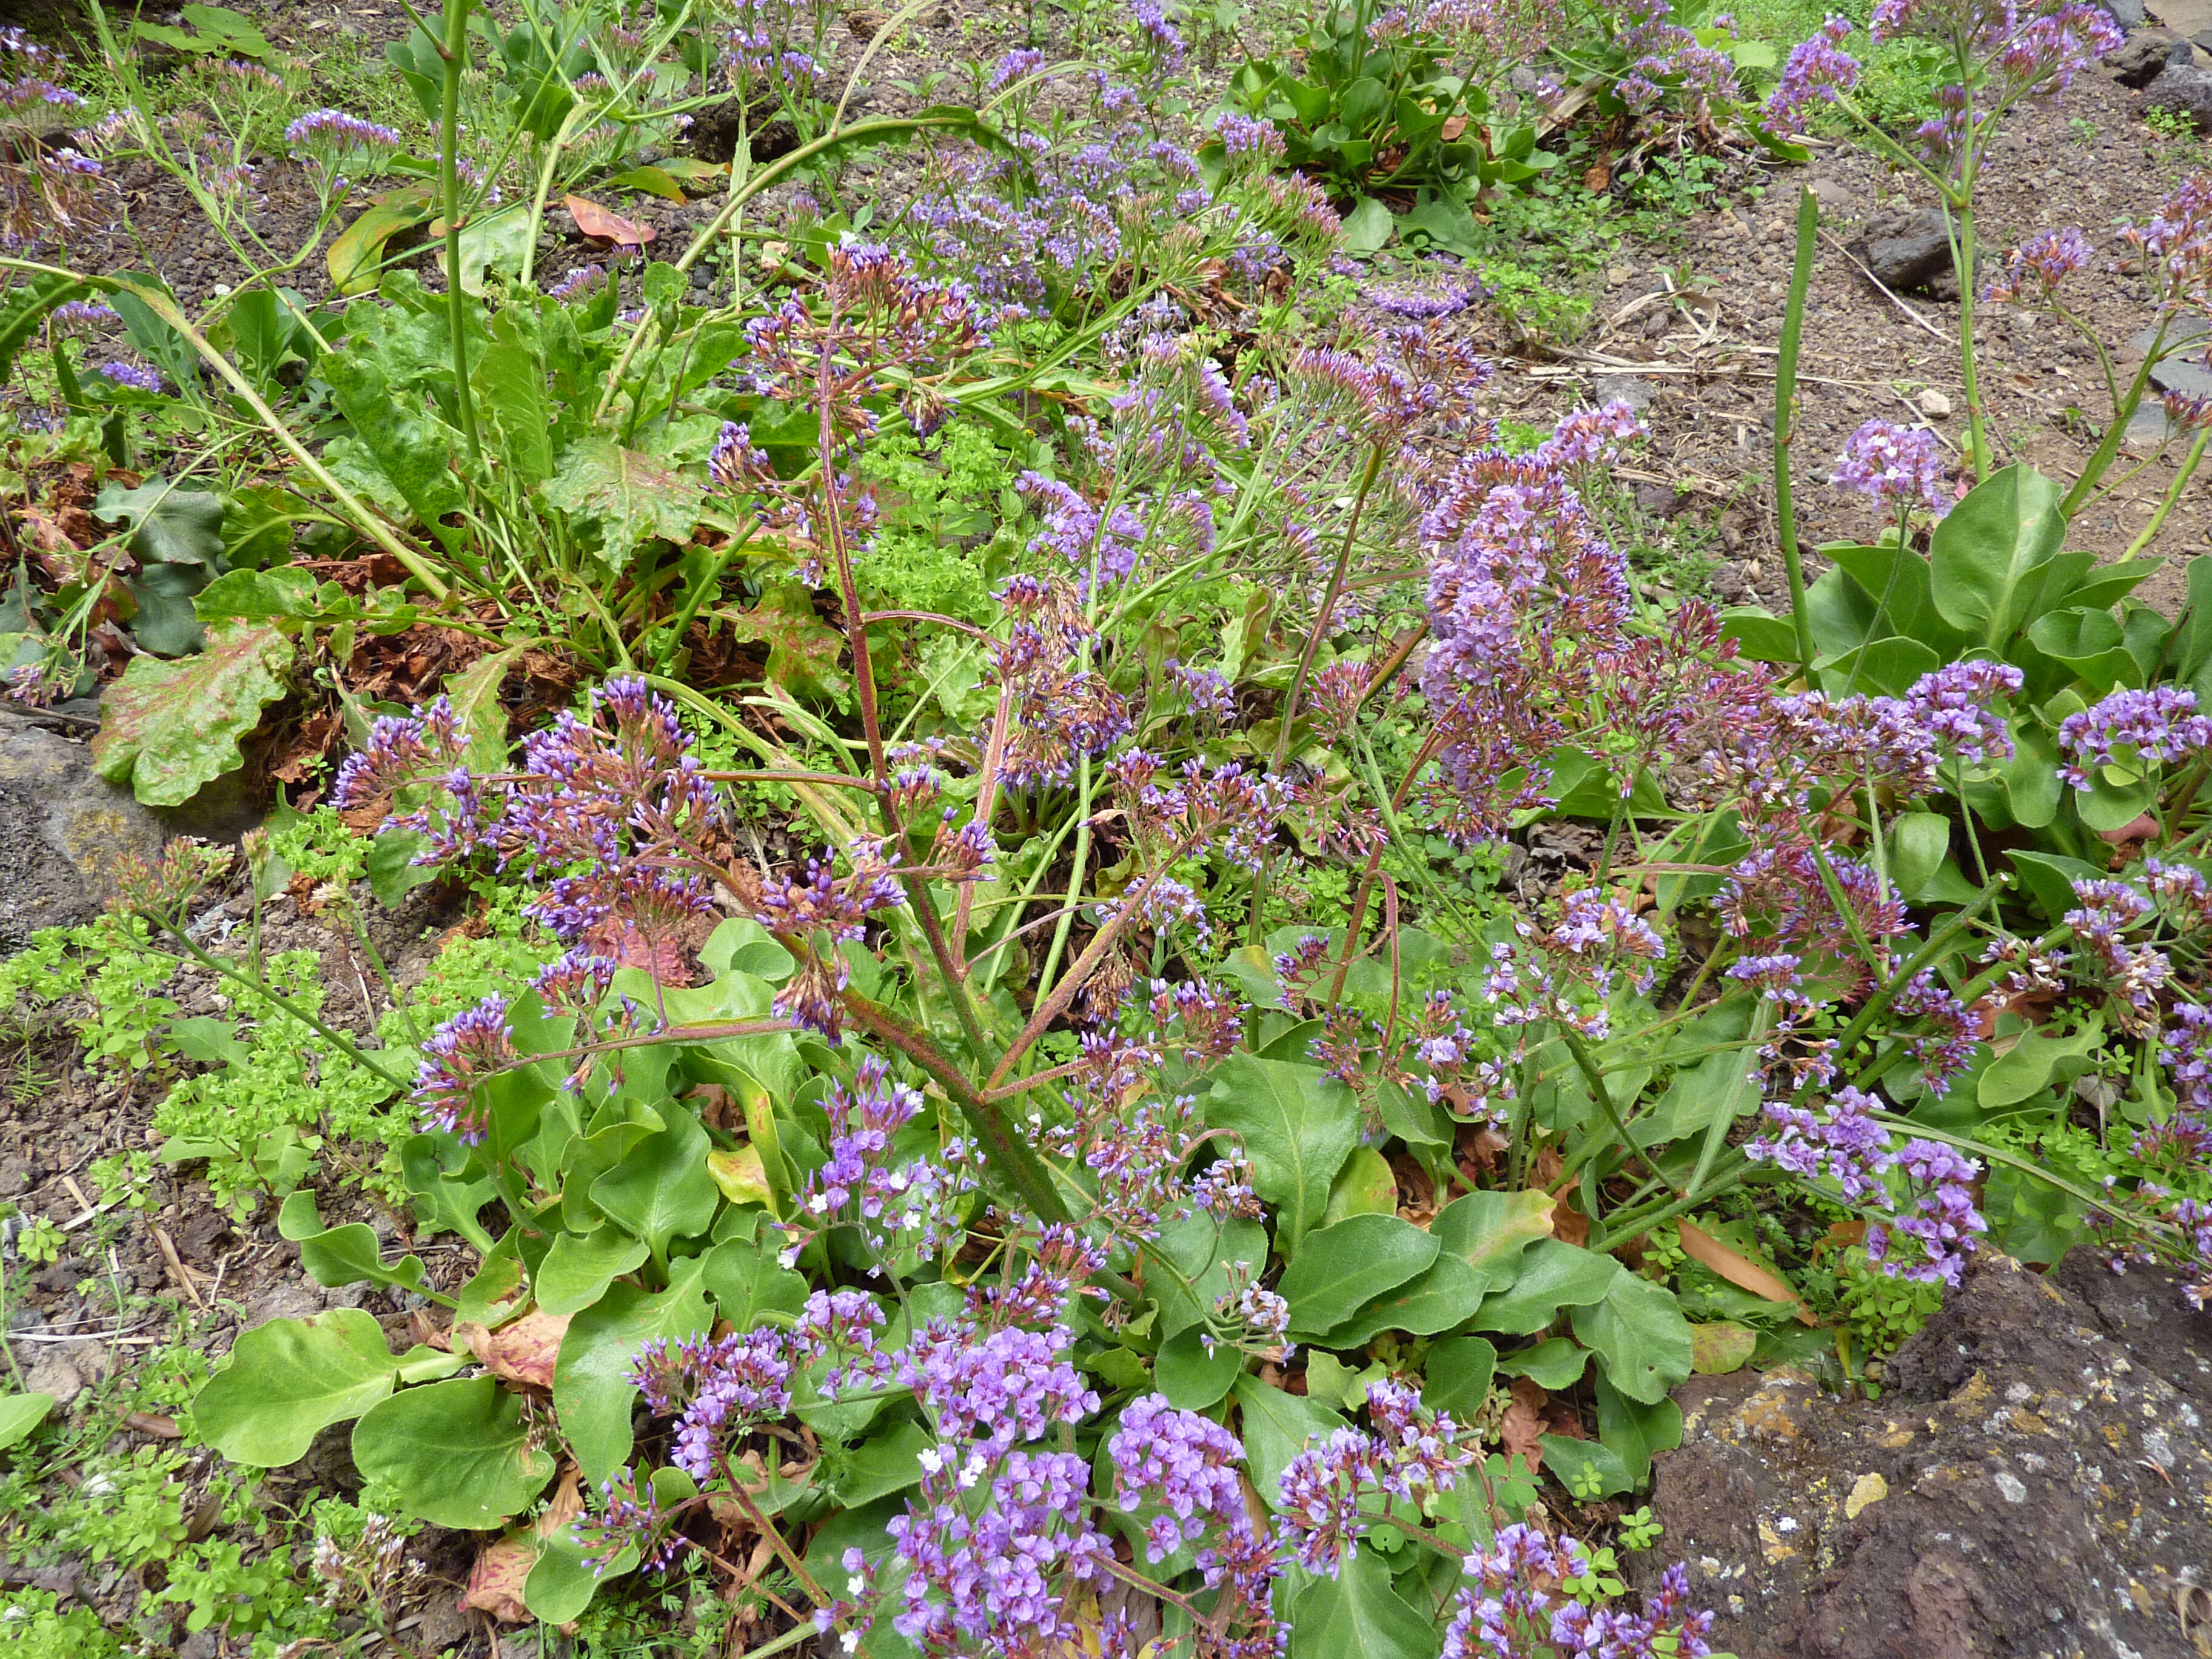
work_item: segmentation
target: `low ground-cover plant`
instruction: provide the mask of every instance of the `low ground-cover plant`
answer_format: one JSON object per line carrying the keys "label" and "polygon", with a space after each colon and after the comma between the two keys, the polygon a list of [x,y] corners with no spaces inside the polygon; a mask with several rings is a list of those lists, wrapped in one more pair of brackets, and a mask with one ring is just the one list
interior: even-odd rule
{"label": "low ground-cover plant", "polygon": [[[1241,112],[1164,132],[1176,22],[1141,7],[1121,81],[1017,50],[978,70],[981,108],[847,124],[820,89],[821,16],[747,15],[716,70],[683,8],[648,19],[428,20],[400,54],[439,130],[434,155],[353,117],[295,120],[326,221],[203,319],[148,283],[15,259],[16,340],[97,286],[161,381],[94,408],[61,341],[45,349],[70,455],[120,469],[148,419],[251,428],[295,466],[283,494],[210,461],[205,492],[114,480],[114,538],[14,615],[26,702],[92,680],[111,580],[186,606],[206,647],[139,656],[110,693],[99,764],[152,800],[191,793],[302,684],[322,686],[350,750],[316,819],[283,819],[235,860],[185,842],[130,876],[121,913],[9,969],[9,990],[130,993],[85,1025],[117,1066],[182,1066],[156,1127],[241,1209],[269,1200],[314,1280],[395,1293],[419,1313],[405,1353],[364,1307],[250,1330],[192,1402],[192,1432],[237,1465],[280,1467],[342,1424],[381,1516],[332,1525],[324,1607],[386,1607],[391,1525],[486,1533],[483,1574],[545,1623],[625,1617],[634,1583],[715,1582],[764,1652],[816,1640],[872,1654],[1135,1652],[1146,1644],[1101,1605],[1133,1591],[1181,1651],[1704,1653],[1710,1624],[1679,1571],[1631,1598],[1611,1551],[1653,1542],[1648,1516],[1594,1536],[1683,1431],[1668,1393],[1693,1370],[1791,1361],[1862,1382],[1985,1247],[2049,1263],[2079,1239],[2212,1283],[2202,1070],[2209,625],[2133,599],[2164,512],[2119,567],[2064,549],[2110,451],[2070,486],[1981,460],[1955,486],[1927,434],[1872,422],[1835,465],[1889,526],[1804,585],[1790,509],[1791,375],[1813,234],[1808,210],[1778,409],[1778,490],[1796,604],[1787,617],[1650,602],[1607,524],[1608,474],[1640,432],[1620,404],[1510,432],[1484,413],[1468,273],[1366,287],[1370,320],[1300,299],[1349,231],[1294,156],[1361,191],[1498,161],[1436,117],[1476,83],[1419,43],[1447,16],[1328,21],[1328,96],[1364,101],[1368,49],[1385,48],[1394,137]],[[531,268],[544,202],[718,95],[799,134],[778,161],[738,150],[714,224],[676,257],[585,268],[542,293]],[[260,904],[291,890],[370,941],[362,908],[433,880],[479,898],[478,926],[364,1036],[333,1026],[310,963],[262,952]],[[1653,11],[1605,21],[1612,119],[1668,103],[1692,123],[1736,96],[1729,44]],[[240,1540],[172,1577],[190,1620],[319,1641],[326,1628]],[[1963,107],[2038,89],[2095,46],[2065,12],[2007,21],[2040,54],[1959,34]],[[364,702],[347,678],[364,641],[437,625],[483,647],[413,708]],[[2170,311],[2205,307],[2197,183],[2139,234]],[[908,212],[851,200],[837,163],[862,144],[933,139]],[[1493,891],[1503,844],[1540,824],[1583,848],[1527,902]],[[308,315],[274,283],[353,211],[342,235],[347,305]],[[551,723],[509,732],[508,678],[556,642],[569,667]],[[442,211],[448,290],[387,266],[397,231]],[[155,1000],[182,961],[221,981],[234,1018],[185,1020]],[[408,1239],[325,1218],[348,1182],[407,1213]],[[771,248],[734,234],[769,185],[805,179]],[[1783,97],[1845,79],[1827,35],[1792,62]],[[287,565],[294,522],[380,574]],[[2070,254],[2023,248],[2012,291],[2055,294]],[[168,1526],[167,1468],[125,1480]],[[434,1272],[416,1247],[447,1234],[469,1271]]]}

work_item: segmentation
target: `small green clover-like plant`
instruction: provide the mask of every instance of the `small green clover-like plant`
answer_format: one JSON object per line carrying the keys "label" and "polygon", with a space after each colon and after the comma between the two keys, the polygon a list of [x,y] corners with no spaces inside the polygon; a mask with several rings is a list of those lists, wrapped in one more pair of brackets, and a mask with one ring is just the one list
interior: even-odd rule
{"label": "small green clover-like plant", "polygon": [[1618,1540],[1623,1548],[1638,1552],[1648,1550],[1663,1531],[1663,1525],[1654,1518],[1649,1506],[1645,1505],[1621,1517],[1619,1525]]}
{"label": "small green clover-like plant", "polygon": [[41,1216],[32,1220],[15,1237],[15,1248],[24,1259],[43,1265],[49,1265],[58,1261],[66,1243],[66,1237],[50,1218]]}
{"label": "small green clover-like plant", "polygon": [[1627,1586],[1620,1575],[1617,1557],[1611,1547],[1594,1547],[1586,1552],[1587,1571],[1580,1575],[1568,1575],[1561,1579],[1561,1588],[1565,1593],[1584,1601],[1616,1599],[1624,1594]]}
{"label": "small green clover-like plant", "polygon": [[67,1550],[82,1553],[95,1564],[113,1559],[127,1572],[150,1560],[171,1560],[186,1540],[189,1529],[185,1511],[185,1486],[175,1477],[186,1455],[181,1450],[143,1447],[128,1460],[110,1460],[96,1465],[76,1491],[64,1514],[58,1516],[58,1541]]}
{"label": "small green clover-like plant", "polygon": [[92,1183],[106,1200],[141,1212],[153,1206],[153,1156],[146,1151],[133,1151],[94,1159],[87,1170]]}

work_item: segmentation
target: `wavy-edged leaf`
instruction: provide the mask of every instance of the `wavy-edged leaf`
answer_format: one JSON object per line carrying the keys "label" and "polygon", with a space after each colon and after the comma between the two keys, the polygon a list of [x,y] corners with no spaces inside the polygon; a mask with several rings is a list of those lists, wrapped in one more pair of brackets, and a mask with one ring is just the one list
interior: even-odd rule
{"label": "wavy-edged leaf", "polygon": [[529,1506],[555,1474],[555,1458],[534,1443],[523,1419],[521,1399],[487,1376],[404,1390],[374,1407],[356,1423],[352,1439],[355,1462],[363,1476],[401,1494],[412,1515],[436,1525],[466,1530],[489,1530]]}
{"label": "wavy-edged leaf", "polygon": [[1440,1241],[1395,1214],[1355,1214],[1309,1234],[1277,1288],[1291,1306],[1291,1333],[1302,1338],[1331,1331],[1369,1302],[1425,1273],[1438,1257]]}
{"label": "wavy-edged leaf", "polygon": [[204,652],[173,662],[136,656],[103,701],[103,722],[91,748],[94,769],[111,783],[129,784],[141,803],[160,806],[181,805],[209,782],[244,763],[239,742],[258,725],[263,709],[285,694],[284,673],[295,654],[295,642],[272,626],[233,622],[212,626]]}
{"label": "wavy-edged leaf", "polygon": [[1204,1109],[1209,1127],[1236,1132],[1253,1164],[1255,1193],[1276,1207],[1276,1248],[1287,1259],[1293,1258],[1299,1242],[1324,1216],[1333,1179],[1358,1139],[1358,1100],[1348,1087],[1316,1066],[1263,1060],[1238,1052],[1218,1068]]}
{"label": "wavy-edged leaf", "polygon": [[362,1310],[341,1308],[304,1320],[279,1319],[264,1323],[239,1337],[228,1364],[204,1386],[193,1401],[194,1425],[209,1443],[234,1462],[260,1468],[283,1467],[300,1460],[321,1429],[366,1413],[391,1394],[399,1366],[374,1318]]}

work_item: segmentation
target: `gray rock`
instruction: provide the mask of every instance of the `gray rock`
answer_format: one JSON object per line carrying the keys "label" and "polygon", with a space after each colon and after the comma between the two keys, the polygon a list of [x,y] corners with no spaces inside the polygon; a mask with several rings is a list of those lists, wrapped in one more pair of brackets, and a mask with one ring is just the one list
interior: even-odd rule
{"label": "gray rock", "polygon": [[125,854],[149,859],[157,855],[166,835],[162,823],[127,792],[94,775],[88,748],[39,726],[0,715],[0,955],[19,949],[41,927],[71,925],[97,912],[112,895],[112,872]]}
{"label": "gray rock", "polygon": [[1595,386],[1596,398],[1601,403],[1618,401],[1626,403],[1635,413],[1641,415],[1651,406],[1656,393],[1648,381],[1632,374],[1613,374],[1597,376]]}
{"label": "gray rock", "polygon": [[1922,289],[1953,275],[1952,252],[1943,213],[1939,208],[1926,208],[1908,215],[1893,215],[1870,222],[1865,235],[1850,249],[1879,282],[1898,291]]}
{"label": "gray rock", "polygon": [[2177,1595],[2212,1559],[2212,1519],[2201,1498],[2212,1486],[2212,1323],[2187,1305],[2172,1276],[2138,1270],[2117,1279],[2085,1251],[2043,1277],[2001,1257],[1984,1257],[1939,1314],[1890,1363],[1878,1401],[1835,1401],[1793,1369],[1692,1378],[1674,1396],[1686,1413],[1683,1448],[1656,1459],[1652,1510],[1665,1528],[1662,1550],[1634,1559],[1639,1579],[1686,1557],[1694,1599],[1717,1611],[1713,1645],[1747,1655],[1906,1659],[2008,1654],[2128,1654],[2141,1659],[2197,1659],[2201,1651],[2173,1614]]}
{"label": "gray rock", "polygon": [[2138,112],[2146,114],[2153,109],[2163,109],[2185,118],[2199,134],[2212,131],[2212,74],[2187,64],[2171,64],[2149,83],[2138,104]]}
{"label": "gray rock", "polygon": [[271,1287],[244,1310],[240,1322],[240,1330],[249,1330],[277,1319],[307,1319],[325,1310],[325,1298],[316,1287],[302,1283],[283,1283]]}
{"label": "gray rock", "polygon": [[2143,27],[2147,20],[2143,0],[2098,0],[2100,5],[2123,30],[2130,33]]}
{"label": "gray rock", "polygon": [[59,1346],[41,1346],[32,1357],[25,1372],[26,1391],[52,1395],[58,1408],[69,1406],[86,1386],[85,1380]]}
{"label": "gray rock", "polygon": [[2146,87],[2171,64],[2191,63],[2190,43],[2163,30],[2144,28],[2131,33],[2123,46],[2103,60],[2105,70],[2123,85],[2139,89]]}

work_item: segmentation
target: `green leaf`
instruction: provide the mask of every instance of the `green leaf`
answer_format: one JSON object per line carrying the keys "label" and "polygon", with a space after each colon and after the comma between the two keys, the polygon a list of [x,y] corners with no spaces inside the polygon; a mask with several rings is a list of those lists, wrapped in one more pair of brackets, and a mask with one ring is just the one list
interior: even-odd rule
{"label": "green leaf", "polygon": [[1773,663],[1796,663],[1799,658],[1798,644],[1794,626],[1789,619],[1776,617],[1760,606],[1741,606],[1722,611],[1722,640],[1736,641],[1744,659]]}
{"label": "green leaf", "polygon": [[550,1450],[533,1446],[532,1431],[523,1420],[522,1400],[488,1376],[404,1390],[382,1401],[362,1418],[353,1431],[353,1459],[363,1477],[403,1496],[411,1515],[435,1525],[462,1530],[489,1530],[528,1507],[555,1474],[555,1459]]}
{"label": "green leaf", "polygon": [[1489,1285],[1488,1276],[1456,1255],[1441,1253],[1428,1268],[1409,1282],[1374,1300],[1343,1324],[1313,1340],[1326,1346],[1347,1350],[1361,1348],[1382,1331],[1394,1330],[1413,1335],[1430,1335],[1462,1323],[1480,1309]]}
{"label": "green leaf", "polygon": [[468,735],[465,763],[480,776],[503,770],[507,757],[507,716],[500,699],[501,688],[526,647],[519,645],[486,655],[466,668],[446,677],[443,688],[459,728]]}
{"label": "green leaf", "polygon": [[1635,1486],[1641,1486],[1650,1479],[1652,1455],[1680,1446],[1685,1428],[1682,1411],[1670,1398],[1647,1404],[1626,1399],[1601,1373],[1595,1382],[1601,1441],[1620,1456]]}
{"label": "green leaf", "polygon": [[2122,684],[2133,684],[2140,678],[2136,664],[2126,649],[2124,627],[2109,609],[2071,609],[2045,613],[2027,626],[2027,638],[2037,649],[2062,665],[2084,685],[2086,695],[2094,699]]}
{"label": "green leaf", "polygon": [[784,582],[768,588],[756,605],[744,611],[722,613],[733,641],[764,644],[769,647],[766,678],[808,702],[842,704],[854,683],[840,662],[848,646],[844,632],[824,623],[815,611],[811,592],[798,582]]}
{"label": "green leaf", "polygon": [[335,465],[344,457],[364,480],[380,479],[383,495],[395,497],[434,534],[443,516],[461,507],[465,495],[453,465],[460,450],[459,434],[427,412],[420,393],[404,392],[392,385],[384,360],[384,343],[363,333],[323,359],[319,371],[332,388],[332,400],[345,417],[350,431],[331,441],[325,456]]}
{"label": "green leaf", "polygon": [[1484,1273],[1492,1286],[1510,1284],[1524,1252],[1532,1244],[1552,1237],[1553,1199],[1539,1190],[1516,1191],[1483,1190],[1468,1194],[1446,1206],[1433,1219],[1430,1231],[1443,1249],[1461,1257]]}
{"label": "green leaf", "polygon": [[2090,1054],[2102,1039],[2102,1019],[2090,1015],[2078,1030],[2065,1036],[2046,1035],[2039,1030],[2029,1030],[1983,1072],[1977,1091],[1977,1101],[1985,1111],[2002,1111],[2029,1100],[2056,1083],[2062,1087],[2073,1082],[2088,1068]]}
{"label": "green leaf", "polygon": [[1891,825],[1890,872],[1893,880],[1904,897],[1917,902],[1924,889],[1937,877],[1948,854],[1951,828],[1949,818],[1933,812],[1909,812],[1899,815]]}
{"label": "green leaf", "polygon": [[539,492],[549,505],[599,529],[602,559],[615,573],[625,569],[633,553],[647,540],[657,538],[681,544],[689,540],[702,507],[700,484],[651,457],[623,447],[605,438],[590,437],[573,444],[559,457],[556,471]]}
{"label": "green leaf", "polygon": [[1571,1318],[1575,1336],[1601,1356],[1609,1381],[1628,1400],[1654,1405],[1692,1373],[1692,1346],[1690,1328],[1674,1295],[1665,1288],[1626,1271],[1616,1271],[1602,1299],[1575,1307]]}
{"label": "green leaf", "polygon": [[439,878],[436,867],[415,864],[414,860],[428,845],[420,832],[396,827],[380,831],[373,840],[364,866],[374,899],[387,908],[397,907],[408,891]]}
{"label": "green leaf", "polygon": [[1751,1328],[1729,1321],[1720,1321],[1691,1325],[1692,1370],[1702,1375],[1724,1374],[1734,1371],[1749,1361],[1756,1347],[1759,1335]]}
{"label": "green leaf", "polygon": [[1168,1224],[1151,1249],[1166,1258],[1194,1287],[1195,1297],[1166,1270],[1144,1275],[1145,1286],[1159,1307],[1159,1334],[1164,1338],[1199,1322],[1212,1311],[1217,1298],[1228,1291],[1231,1266],[1243,1263],[1255,1281],[1265,1267],[1268,1252],[1267,1232],[1257,1222],[1234,1218],[1224,1226],[1201,1212]]}
{"label": "green leaf", "polygon": [[1944,621],[2001,655],[2012,635],[2030,619],[2028,610],[2038,589],[2040,568],[2060,551],[2067,525],[2058,508],[2062,491],[2055,483],[2022,462],[1996,471],[1956,504],[1934,531],[1930,543],[1931,596]]}
{"label": "green leaf", "polygon": [[1255,1491],[1271,1511],[1281,1508],[1280,1479],[1291,1459],[1314,1438],[1324,1437],[1347,1425],[1344,1418],[1318,1403],[1267,1384],[1249,1372],[1237,1376],[1231,1392],[1241,1410],[1242,1439],[1247,1453],[1247,1470]]}
{"label": "green leaf", "polygon": [[629,1462],[633,1442],[632,1412],[637,1394],[628,1376],[644,1345],[655,1339],[678,1340],[708,1330],[713,1320],[702,1285],[702,1262],[696,1258],[675,1265],[668,1289],[653,1296],[622,1283],[611,1285],[596,1304],[576,1314],[563,1337],[554,1376],[554,1406],[586,1480],[597,1483]]}
{"label": "green leaf", "polygon": [[1348,1087],[1315,1066],[1262,1060],[1239,1052],[1230,1056],[1218,1069],[1204,1110],[1209,1127],[1237,1133],[1254,1168],[1254,1190],[1261,1200],[1276,1206],[1276,1247],[1287,1259],[1293,1259],[1298,1243],[1324,1216],[1333,1178],[1358,1139],[1358,1100]]}
{"label": "green leaf", "polygon": [[1279,1285],[1278,1292],[1290,1303],[1291,1334],[1303,1337],[1333,1330],[1372,1299],[1423,1273],[1439,1255],[1439,1240],[1394,1214],[1357,1214],[1309,1234]]}
{"label": "green leaf", "polygon": [[1479,1328],[1515,1334],[1531,1334],[1552,1324],[1562,1307],[1582,1307],[1602,1302],[1623,1272],[1618,1261],[1559,1240],[1547,1238],[1540,1242],[1522,1259],[1517,1273],[1506,1288],[1487,1297],[1474,1320]]}
{"label": "green leaf", "polygon": [[[510,279],[519,274],[535,228],[532,216],[525,204],[518,202],[505,208],[465,216],[459,237],[463,293],[482,301],[486,295],[485,274],[488,269]],[[441,242],[435,260],[441,275],[447,269],[445,250]],[[446,234],[442,220],[433,221],[431,234],[441,239]]]}
{"label": "green leaf", "polygon": [[1401,1595],[1395,1586],[1388,1562],[1377,1549],[1367,1547],[1346,1560],[1335,1577],[1317,1577],[1297,1600],[1291,1620],[1291,1659],[1436,1659],[1443,1634],[1437,1620]]}
{"label": "green leaf", "polygon": [[592,1184],[591,1200],[612,1220],[647,1243],[656,1258],[665,1255],[671,1239],[706,1234],[721,1199],[705,1162],[711,1143],[705,1130],[688,1109],[672,1104],[661,1109],[669,1127],[639,1141],[616,1167]]}
{"label": "green leaf", "polygon": [[1426,1358],[1421,1394],[1423,1401],[1431,1410],[1448,1413],[1462,1424],[1474,1422],[1488,1401],[1498,1361],[1496,1348],[1489,1340],[1477,1335],[1449,1338],[1431,1346]]}
{"label": "green leaf", "polygon": [[830,1484],[841,1505],[850,1510],[916,1486],[921,1478],[921,1455],[936,1445],[936,1438],[921,1425],[910,1419],[896,1423],[873,1434],[840,1462]]}
{"label": "green leaf", "polygon": [[102,727],[91,745],[94,770],[110,782],[130,785],[141,803],[159,806],[182,805],[207,783],[244,763],[239,741],[258,725],[262,709],[285,694],[283,672],[293,661],[296,644],[272,626],[232,623],[211,627],[204,652],[176,663],[136,656],[104,700]]}
{"label": "green leaf", "polygon": [[545,372],[536,356],[519,344],[501,341],[486,349],[471,377],[482,409],[500,435],[499,453],[525,489],[537,486],[553,476],[553,457],[550,437],[554,415],[547,397]]}
{"label": "green leaf", "polygon": [[404,185],[379,196],[334,240],[326,252],[325,263],[333,285],[342,295],[364,295],[376,289],[382,271],[386,245],[393,236],[433,219],[438,209],[435,186],[423,183]]}
{"label": "green leaf", "polygon": [[93,516],[106,523],[130,527],[129,551],[143,563],[173,563],[213,568],[224,550],[222,532],[225,508],[222,497],[210,492],[183,489],[157,477],[128,490],[112,482],[103,486],[91,510]]}
{"label": "green leaf", "polygon": [[392,1394],[398,1365],[374,1318],[360,1309],[337,1309],[306,1320],[278,1319],[258,1327],[239,1337],[228,1364],[203,1387],[192,1403],[195,1425],[208,1443],[234,1462],[263,1468],[286,1466],[303,1457],[317,1434],[330,1425],[359,1416]]}
{"label": "green leaf", "polygon": [[1559,1480],[1577,1499],[1586,1502],[1632,1491],[1637,1483],[1620,1454],[1601,1443],[1547,1432],[1540,1436],[1545,1469]]}
{"label": "green leaf", "polygon": [[596,1303],[617,1278],[635,1271],[647,1261],[651,1253],[646,1243],[613,1226],[604,1226],[588,1234],[559,1232],[532,1279],[532,1293],[538,1306],[549,1314],[576,1313]]}
{"label": "green leaf", "polygon": [[1969,635],[1946,622],[1935,604],[1932,591],[1932,573],[1929,562],[1916,553],[1891,545],[1830,545],[1820,550],[1832,563],[1847,571],[1878,606],[1868,629],[1873,636],[1905,635],[1930,648],[1942,662],[1963,656],[1972,641]]}
{"label": "green leaf", "polygon": [[805,1276],[780,1266],[775,1248],[757,1240],[732,1238],[718,1245],[705,1256],[703,1282],[720,1316],[741,1333],[763,1323],[764,1316],[775,1312],[796,1317],[804,1309],[810,1290]]}
{"label": "green leaf", "polygon": [[603,1567],[586,1560],[583,1547],[569,1527],[563,1526],[537,1540],[539,1554],[523,1583],[523,1602],[529,1612],[543,1623],[558,1626],[572,1623],[588,1608],[603,1583],[635,1570],[641,1559],[635,1546],[625,1546]]}
{"label": "green leaf", "polygon": [[1371,1146],[1356,1146],[1333,1182],[1324,1222],[1330,1225],[1354,1215],[1394,1215],[1397,1206],[1396,1178],[1386,1159]]}
{"label": "green leaf", "polygon": [[312,1192],[292,1193],[279,1210],[279,1229],[283,1237],[300,1245],[302,1268],[319,1284],[333,1288],[365,1281],[419,1291],[422,1286],[423,1265],[419,1258],[410,1254],[394,1266],[385,1263],[374,1230],[367,1223],[352,1223],[332,1230],[323,1227]]}
{"label": "green leaf", "polygon": [[1340,233],[1340,245],[1343,253],[1356,259],[1370,258],[1389,242],[1395,231],[1395,222],[1388,206],[1376,198],[1364,196],[1355,208],[1343,217]]}
{"label": "green leaf", "polygon": [[1874,638],[1844,653],[1817,662],[1814,669],[1823,690],[1832,696],[1874,693],[1895,696],[1904,696],[1914,683],[1940,665],[1938,653],[1918,641],[1899,635]]}
{"label": "green leaf", "polygon": [[0,1396],[0,1450],[9,1449],[26,1439],[46,1418],[57,1402],[55,1395],[38,1391]]}
{"label": "green leaf", "polygon": [[1176,1408],[1206,1412],[1226,1397],[1243,1370],[1243,1353],[1231,1344],[1216,1341],[1209,1353],[1206,1347],[1205,1327],[1194,1325],[1179,1332],[1164,1345],[1155,1363],[1155,1380],[1159,1389]]}
{"label": "green leaf", "polygon": [[1580,1379],[1591,1356],[1591,1351],[1566,1337],[1552,1337],[1525,1349],[1504,1354],[1498,1362],[1498,1370],[1510,1376],[1526,1376],[1544,1388],[1553,1391],[1567,1389]]}
{"label": "green leaf", "polygon": [[58,305],[83,296],[88,291],[87,284],[76,277],[57,275],[32,275],[0,297],[0,378],[11,372],[16,353],[40,334],[48,313]]}

